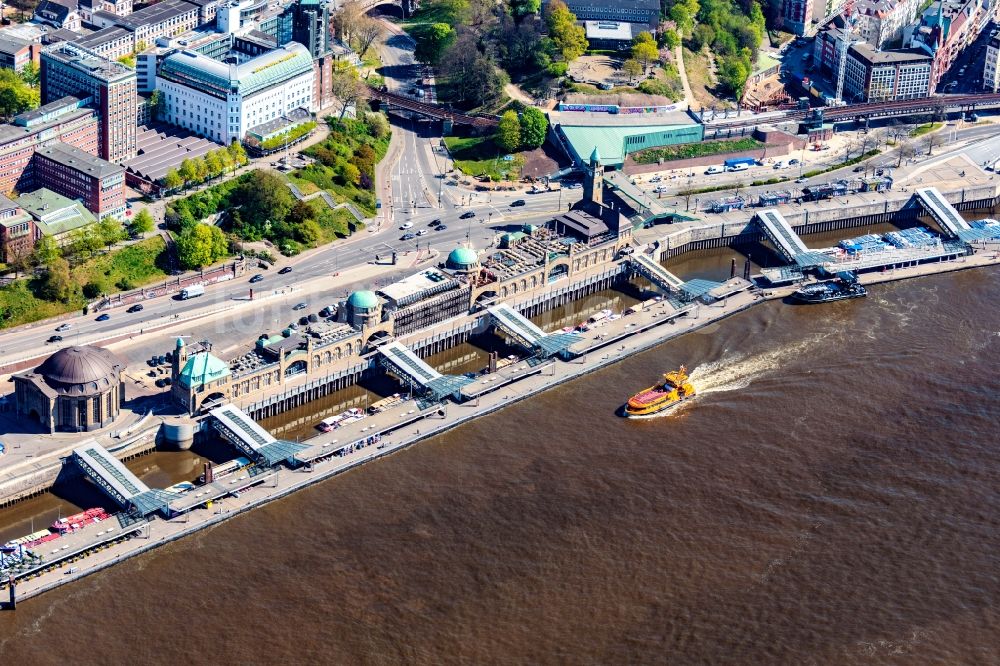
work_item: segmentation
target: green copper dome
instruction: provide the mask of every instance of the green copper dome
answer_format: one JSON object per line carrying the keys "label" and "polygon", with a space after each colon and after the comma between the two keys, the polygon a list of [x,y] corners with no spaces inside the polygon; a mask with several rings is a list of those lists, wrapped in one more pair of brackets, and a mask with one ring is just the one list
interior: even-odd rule
{"label": "green copper dome", "polygon": [[474,265],[478,263],[478,255],[474,250],[464,247],[457,247],[449,255],[447,261],[449,265],[458,268],[462,268]]}
{"label": "green copper dome", "polygon": [[348,305],[355,309],[373,309],[377,307],[379,303],[378,299],[374,292],[366,290],[352,292],[348,300]]}

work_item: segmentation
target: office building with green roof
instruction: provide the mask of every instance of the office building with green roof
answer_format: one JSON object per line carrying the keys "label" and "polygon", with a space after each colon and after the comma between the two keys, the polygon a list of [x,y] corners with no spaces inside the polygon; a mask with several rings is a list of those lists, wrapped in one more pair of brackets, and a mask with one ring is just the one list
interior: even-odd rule
{"label": "office building with green roof", "polygon": [[286,116],[298,108],[310,112],[315,110],[315,75],[312,55],[303,45],[293,42],[258,56],[244,60],[238,64],[217,60],[192,50],[180,50],[165,58],[156,77],[156,87],[162,94],[161,119],[223,144],[240,141],[255,128]]}

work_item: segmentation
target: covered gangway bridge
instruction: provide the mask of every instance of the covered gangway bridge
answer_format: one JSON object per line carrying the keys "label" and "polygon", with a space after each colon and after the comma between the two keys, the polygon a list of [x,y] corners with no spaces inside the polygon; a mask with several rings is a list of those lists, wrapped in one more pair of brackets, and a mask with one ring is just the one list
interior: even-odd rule
{"label": "covered gangway bridge", "polygon": [[151,489],[145,484],[111,453],[95,441],[91,440],[73,450],[71,459],[89,479],[131,516],[144,518],[157,512],[169,516],[169,504],[176,496],[163,490]]}

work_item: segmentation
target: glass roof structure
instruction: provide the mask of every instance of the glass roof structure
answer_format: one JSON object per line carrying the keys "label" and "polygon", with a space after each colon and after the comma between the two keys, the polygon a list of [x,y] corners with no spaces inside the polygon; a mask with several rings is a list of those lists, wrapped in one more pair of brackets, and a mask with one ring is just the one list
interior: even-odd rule
{"label": "glass roof structure", "polygon": [[308,50],[300,44],[293,42],[240,64],[228,64],[190,50],[179,51],[166,57],[157,75],[225,100],[231,94],[245,97],[280,84],[297,76],[312,72],[313,62]]}

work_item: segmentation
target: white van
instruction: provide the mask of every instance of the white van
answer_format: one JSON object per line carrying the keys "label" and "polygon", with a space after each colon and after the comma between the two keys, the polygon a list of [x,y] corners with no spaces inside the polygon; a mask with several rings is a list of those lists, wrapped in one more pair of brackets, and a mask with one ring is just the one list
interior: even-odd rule
{"label": "white van", "polygon": [[749,165],[745,164],[736,164],[725,169],[726,171],[733,172],[744,171],[749,169]]}
{"label": "white van", "polygon": [[714,166],[709,166],[705,173],[706,175],[710,175],[717,174],[725,172],[725,167],[717,165],[712,165]]}

